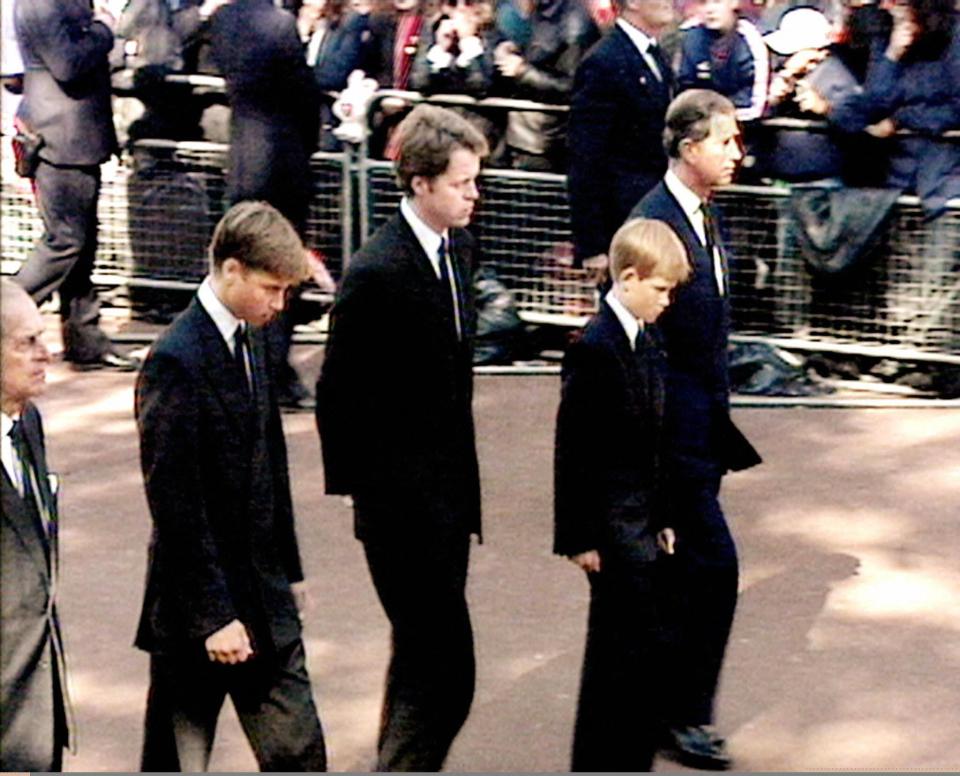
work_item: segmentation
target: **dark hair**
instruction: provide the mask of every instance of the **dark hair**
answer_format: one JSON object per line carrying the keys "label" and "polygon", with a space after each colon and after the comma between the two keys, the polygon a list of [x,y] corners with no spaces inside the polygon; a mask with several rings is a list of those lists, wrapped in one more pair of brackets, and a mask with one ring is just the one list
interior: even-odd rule
{"label": "dark hair", "polygon": [[692,89],[682,93],[671,102],[667,110],[663,135],[664,148],[669,158],[680,158],[680,143],[685,140],[696,142],[702,141],[711,133],[713,117],[717,115],[735,115],[735,107],[728,98],[714,91],[703,89]]}
{"label": "dark hair", "polygon": [[420,104],[414,108],[398,127],[400,145],[395,170],[398,184],[406,194],[413,194],[412,179],[416,176],[433,178],[444,173],[447,169],[452,153],[459,149],[466,149],[481,157],[488,155],[488,146],[483,134],[466,119],[451,110],[428,104]]}
{"label": "dark hair", "polygon": [[929,60],[939,58],[943,53],[949,44],[957,21],[957,14],[955,0],[906,0],[906,4],[913,10],[915,21],[920,29],[919,37],[904,58]]}
{"label": "dark hair", "polygon": [[308,268],[303,243],[293,226],[276,208],[263,201],[244,201],[234,205],[224,215],[215,228],[209,248],[209,259],[213,271],[219,271],[225,261],[231,257],[247,268],[265,272],[287,279],[299,281],[308,277]]}

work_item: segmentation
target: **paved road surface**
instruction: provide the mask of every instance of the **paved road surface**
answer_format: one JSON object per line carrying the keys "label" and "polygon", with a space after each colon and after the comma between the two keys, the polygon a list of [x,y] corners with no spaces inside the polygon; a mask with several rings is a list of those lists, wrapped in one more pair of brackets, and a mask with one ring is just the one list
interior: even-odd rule
{"label": "paved road surface", "polygon": [[[960,769],[960,410],[738,410],[736,418],[766,458],[765,466],[728,478],[723,496],[742,555],[742,595],[719,700],[719,725],[741,770]],[[587,586],[573,565],[550,555],[552,434],[559,380],[548,377],[479,377],[476,404],[484,496],[485,543],[473,551],[469,592],[477,637],[478,687],[474,709],[448,760],[451,771],[563,771],[567,764],[587,604]],[[71,657],[80,736],[80,753],[65,762],[69,770],[136,770],[148,660],[131,646],[142,590],[148,529],[132,413],[132,375],[76,373],[54,365],[48,394],[42,401],[51,463],[62,474],[63,618]],[[352,532],[350,512],[338,498],[324,497],[317,435],[310,415],[285,415],[301,549],[316,604],[306,627],[309,664],[329,745],[332,770],[365,770],[372,764],[388,630]],[[212,765],[215,770],[248,770],[256,767],[231,710],[224,714]],[[297,347],[304,371],[315,375],[321,357],[316,347]]]}

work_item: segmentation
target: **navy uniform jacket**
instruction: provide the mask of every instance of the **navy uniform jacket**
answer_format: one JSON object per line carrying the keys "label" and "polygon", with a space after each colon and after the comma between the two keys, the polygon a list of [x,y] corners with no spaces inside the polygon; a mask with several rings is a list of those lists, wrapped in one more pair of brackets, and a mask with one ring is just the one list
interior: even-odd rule
{"label": "navy uniform jacket", "polygon": [[300,636],[300,622],[289,585],[303,578],[294,526],[285,447],[278,407],[268,378],[262,334],[250,328],[250,354],[258,386],[255,403],[243,392],[243,377],[217,327],[196,298],[154,344],[138,378],[136,410],[145,491],[153,523],[145,595],[135,645],[154,654],[202,652],[204,639],[237,618],[252,632],[254,650],[262,654],[287,646]]}
{"label": "navy uniform jacket", "polygon": [[648,325],[645,330],[645,345],[639,361],[616,314],[604,300],[597,315],[589,322],[578,341],[571,345],[564,357],[561,400],[557,418],[555,454],[555,553],[570,556],[596,549],[603,555],[629,545],[642,548],[652,561],[656,554],[656,534],[664,525],[660,470],[664,400],[662,353],[656,328]]}
{"label": "navy uniform jacket", "polygon": [[25,437],[34,459],[36,481],[51,512],[53,530],[45,531],[20,495],[4,467],[2,475],[2,516],[0,522],[0,661],[2,688],[0,695],[0,768],[5,771],[46,771],[51,769],[59,751],[69,743],[69,705],[66,694],[66,676],[63,646],[56,604],[58,561],[56,495],[51,491],[47,467],[41,418],[36,408],[28,403],[21,417]]}
{"label": "navy uniform jacket", "polygon": [[[442,287],[422,247],[405,218],[399,212],[382,226],[351,260],[331,313],[332,326],[317,390],[317,418],[322,444],[326,493],[352,495],[371,509],[358,509],[356,531],[359,539],[396,529],[404,533],[446,531],[480,534],[480,491],[472,407],[472,348],[476,325],[471,280],[476,248],[473,237],[465,229],[450,229],[450,252],[461,300],[463,338],[458,341]],[[418,525],[393,526],[380,524],[377,500],[394,508],[383,511],[395,515],[398,504],[417,517]]]}
{"label": "navy uniform jacket", "polygon": [[668,356],[667,363],[665,422],[668,477],[671,489],[682,487],[683,482],[712,482],[728,471],[747,468],[760,462],[760,457],[729,417],[729,375],[727,350],[730,321],[729,295],[721,295],[718,290],[712,261],[678,202],[662,181],[639,203],[630,216],[657,219],[671,226],[685,245],[693,270],[692,278],[676,290],[674,300],[658,321]]}
{"label": "navy uniform jacket", "polygon": [[113,46],[113,33],[104,23],[94,20],[89,0],[16,0],[14,15],[16,33],[25,68],[23,96],[17,115],[29,129],[43,136],[45,143],[39,154],[42,159],[54,165],[77,166],[95,166],[104,162],[116,151],[117,143],[112,117],[108,56]]}
{"label": "navy uniform jacket", "polygon": [[572,97],[568,139],[570,160],[569,188],[575,255],[578,262],[595,255],[607,253],[611,239],[630,211],[664,174],[667,164],[662,142],[665,115],[670,99],[671,74],[665,71],[663,83],[658,80],[634,44],[622,29],[615,27],[586,56],[576,71]]}

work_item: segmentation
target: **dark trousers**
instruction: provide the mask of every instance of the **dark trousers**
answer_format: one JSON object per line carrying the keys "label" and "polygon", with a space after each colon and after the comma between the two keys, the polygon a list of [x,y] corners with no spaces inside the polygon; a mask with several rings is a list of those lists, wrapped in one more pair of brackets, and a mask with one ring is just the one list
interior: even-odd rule
{"label": "dark trousers", "polygon": [[718,500],[720,481],[716,480],[677,488],[673,505],[677,535],[676,554],[663,565],[670,570],[663,589],[667,591],[662,611],[669,613],[673,643],[668,651],[669,663],[664,667],[671,680],[670,704],[666,717],[671,725],[700,725],[713,723],[714,699],[737,603],[738,575],[737,551]]}
{"label": "dark trousers", "polygon": [[146,712],[141,767],[143,771],[205,771],[208,766],[218,717],[226,695],[230,696],[261,771],[325,771],[327,766],[324,738],[314,701],[306,668],[303,642],[298,639],[275,655],[258,657],[244,664],[226,665],[211,662],[203,651],[187,656],[151,655],[151,679]]}
{"label": "dark trousers", "polygon": [[97,248],[97,203],[100,187],[100,166],[82,167],[58,167],[41,161],[36,172],[34,190],[38,208],[44,225],[44,234],[27,261],[18,272],[15,279],[39,305],[55,292],[59,292],[65,359],[75,361],[93,361],[110,349],[110,342],[99,327],[99,304],[91,279]]}
{"label": "dark trousers", "polygon": [[574,735],[571,771],[603,772],[646,771],[652,768],[663,709],[660,682],[663,677],[661,647],[662,633],[656,593],[658,562],[650,559],[650,549],[624,547],[615,552],[601,552],[601,572],[587,574],[591,593],[587,637]]}
{"label": "dark trousers", "polygon": [[470,539],[468,534],[414,540],[407,537],[393,540],[365,538],[364,547],[373,582],[392,628],[392,652],[387,674],[376,767],[378,771],[440,771],[453,741],[468,716],[474,693],[475,667],[472,630],[465,595]]}

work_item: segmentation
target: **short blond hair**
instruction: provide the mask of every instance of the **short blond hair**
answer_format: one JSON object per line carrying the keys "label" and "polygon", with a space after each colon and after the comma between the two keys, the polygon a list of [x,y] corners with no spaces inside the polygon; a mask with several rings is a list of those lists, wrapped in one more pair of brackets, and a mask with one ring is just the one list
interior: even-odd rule
{"label": "short blond hair", "polygon": [[609,251],[612,277],[615,281],[624,270],[631,268],[636,270],[641,279],[656,275],[678,284],[687,281],[692,271],[684,245],[671,227],[663,222],[651,219],[637,218],[628,221],[614,234]]}

